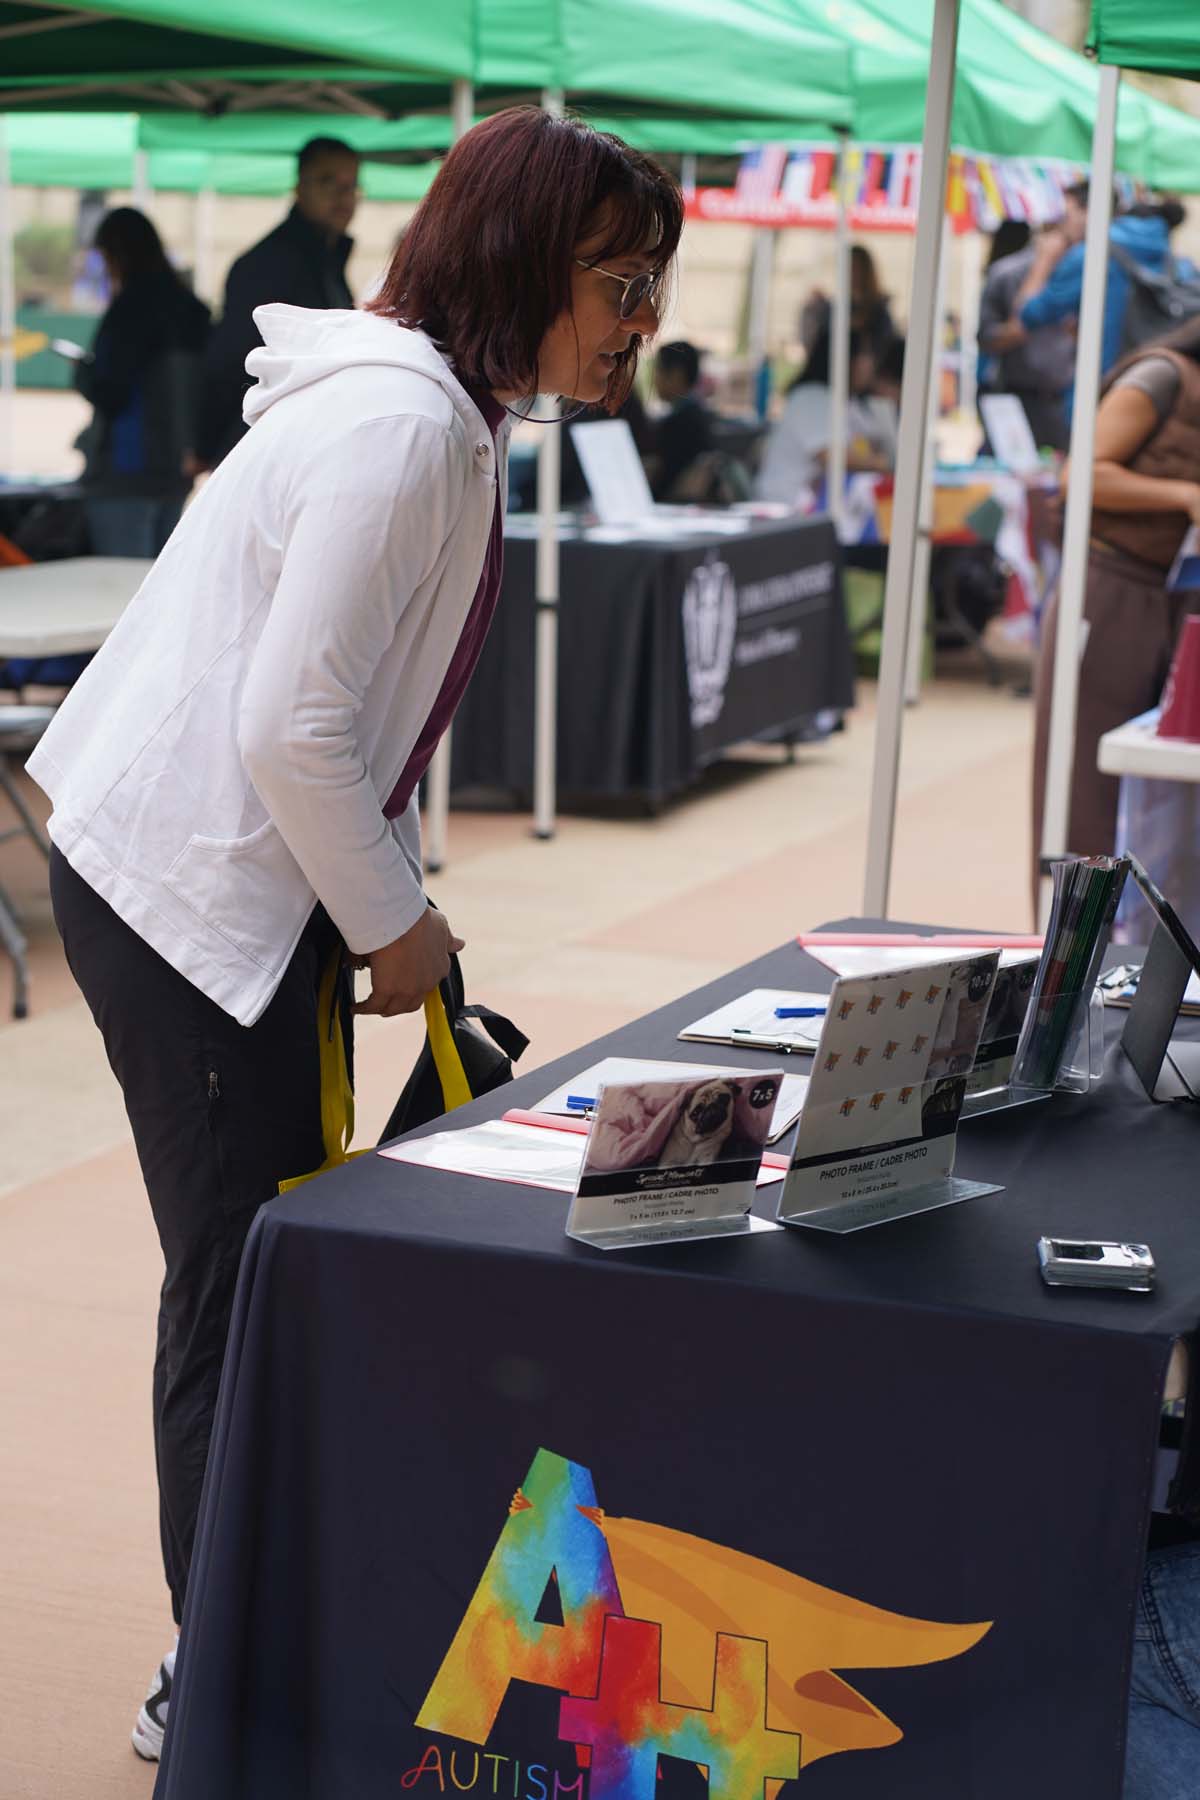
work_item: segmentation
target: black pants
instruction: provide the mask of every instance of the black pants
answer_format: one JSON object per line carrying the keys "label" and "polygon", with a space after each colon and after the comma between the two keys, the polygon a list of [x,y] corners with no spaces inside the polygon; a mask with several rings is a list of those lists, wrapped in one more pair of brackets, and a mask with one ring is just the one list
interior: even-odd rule
{"label": "black pants", "polygon": [[[242,1247],[258,1207],[276,1197],[279,1181],[315,1170],[325,1158],[321,1132],[317,1001],[320,978],[339,940],[325,912],[316,908],[274,997],[255,1026],[244,1028],[171,967],[114,913],[55,849],[49,866],[53,909],[69,965],[102,1034],[110,1065],[120,1083],[165,1260],[153,1377],[153,1415],[163,1560],[176,1621],[181,1619],[217,1393]],[[342,1006],[343,1026],[350,1055],[351,1014]]]}

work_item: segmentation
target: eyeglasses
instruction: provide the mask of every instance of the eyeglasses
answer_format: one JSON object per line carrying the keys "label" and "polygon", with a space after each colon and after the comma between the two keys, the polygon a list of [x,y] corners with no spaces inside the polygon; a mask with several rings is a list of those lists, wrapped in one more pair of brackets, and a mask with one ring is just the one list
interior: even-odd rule
{"label": "eyeglasses", "polygon": [[662,270],[644,272],[628,278],[597,265],[575,258],[575,262],[579,267],[599,273],[621,284],[622,290],[618,306],[619,316],[624,322],[633,317],[645,301],[653,301],[662,281]]}

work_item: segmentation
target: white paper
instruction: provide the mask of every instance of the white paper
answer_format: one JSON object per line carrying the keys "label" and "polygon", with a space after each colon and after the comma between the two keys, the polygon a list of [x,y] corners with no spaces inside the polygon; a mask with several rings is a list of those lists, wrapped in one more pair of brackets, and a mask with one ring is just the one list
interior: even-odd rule
{"label": "white paper", "polygon": [[979,409],[996,457],[1006,468],[1018,474],[1033,474],[1041,467],[1038,449],[1028,417],[1017,396],[1005,394],[984,394],[979,397]]}
{"label": "white paper", "polygon": [[[499,1120],[456,1130],[449,1130],[405,1141],[380,1150],[377,1154],[390,1160],[571,1194],[575,1192],[583,1162],[587,1135]],[[764,1166],[759,1170],[759,1187],[783,1180],[786,1169]]]}
{"label": "white paper", "polygon": [[583,1158],[584,1136],[499,1120],[466,1128],[445,1131],[405,1141],[380,1150],[378,1154],[394,1161],[573,1193]]}
{"label": "white paper", "polygon": [[618,544],[634,541],[657,541],[694,538],[715,535],[733,536],[743,534],[748,528],[750,521],[709,514],[697,515],[684,519],[656,512],[650,516],[617,525],[598,525],[586,527],[582,534],[588,542]]}
{"label": "white paper", "polygon": [[[747,1047],[788,1050],[812,1054],[820,1039],[829,994],[788,990],[754,989],[690,1024],[679,1035],[681,1041],[711,1041],[735,1044],[745,1043]],[[820,1007],[820,1016],[807,1019],[780,1019],[775,1016],[776,1008],[803,1008]],[[764,1042],[747,1041],[748,1035]]]}
{"label": "white paper", "polygon": [[[567,1107],[568,1096],[577,1096],[596,1100],[601,1086],[655,1080],[690,1079],[707,1074],[742,1077],[748,1073],[747,1069],[708,1063],[672,1062],[610,1057],[591,1065],[550,1093],[529,1110],[579,1118],[580,1110]],[[795,1123],[805,1102],[809,1076],[785,1074],[768,1133],[767,1143],[775,1142]]]}
{"label": "white paper", "polygon": [[608,526],[645,520],[652,514],[654,504],[649,484],[628,423],[620,418],[570,425],[569,429],[601,524]]}

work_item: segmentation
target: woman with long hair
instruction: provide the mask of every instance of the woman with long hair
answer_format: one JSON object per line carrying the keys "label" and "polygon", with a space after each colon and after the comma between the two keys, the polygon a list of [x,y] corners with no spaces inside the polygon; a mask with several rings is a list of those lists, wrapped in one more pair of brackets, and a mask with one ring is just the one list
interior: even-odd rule
{"label": "woman with long hair", "polygon": [[[182,1614],[211,1425],[241,1248],[257,1208],[322,1161],[317,994],[325,972],[369,968],[371,993],[354,1010],[388,1016],[415,1010],[445,974],[459,941],[423,893],[416,788],[468,682],[499,595],[508,428],[544,392],[615,408],[631,385],[642,344],[653,334],[684,217],[676,182],[613,137],[533,109],[511,109],[482,122],[453,148],[398,249],[370,313],[265,305],[254,315],[265,342],[249,356],[248,430],[187,512],[140,592],[43,737],[29,768],[53,800],[51,890],[69,963],[100,1028],[123,1092],[166,1261],[153,1384],[163,1555],[176,1622]],[[133,1732],[136,1749],[157,1757],[173,1674],[173,1652],[164,1661]]]}
{"label": "woman with long hair", "polygon": [[[850,250],[850,279],[849,312],[852,339],[869,352],[877,364],[882,364],[898,334],[890,312],[889,298],[884,292],[873,256],[865,245],[855,243]],[[828,295],[815,288],[801,313],[800,336],[810,364],[820,366],[829,362],[832,322],[832,305]]]}
{"label": "woman with long hair", "polygon": [[200,361],[211,325],[208,310],[174,272],[152,221],[133,207],[110,210],[99,224],[94,243],[107,268],[113,298],[98,327],[90,355],[75,365],[75,385],[94,407],[93,421],[84,434],[86,507],[93,549],[101,555],[157,556],[177,522],[192,481],[184,462],[193,447]]}
{"label": "woman with long hair", "polygon": [[[1143,345],[1118,365],[1106,381],[1095,427],[1093,505],[1084,615],[1088,632],[1080,663],[1077,720],[1065,852],[1097,855],[1114,849],[1119,781],[1096,768],[1099,737],[1155,705],[1159,698],[1190,597],[1166,591],[1166,578],[1189,525],[1200,524],[1200,322],[1197,318],[1160,342]],[[1036,892],[1048,749],[1057,599],[1047,608],[1035,684],[1036,716],[1034,775],[1034,884]]]}

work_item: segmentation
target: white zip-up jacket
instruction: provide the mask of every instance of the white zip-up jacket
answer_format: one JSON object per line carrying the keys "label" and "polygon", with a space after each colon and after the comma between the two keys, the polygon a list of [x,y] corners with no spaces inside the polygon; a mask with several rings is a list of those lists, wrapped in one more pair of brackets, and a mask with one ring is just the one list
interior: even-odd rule
{"label": "white zip-up jacket", "polygon": [[254,314],[265,343],[246,363],[256,380],[244,407],[252,426],[190,506],[125,614],[53,719],[27,766],[54,803],[49,835],[78,874],[173,967],[243,1024],[252,1025],[272,997],[318,896],[353,953],[364,954],[397,939],[424,911],[416,800],[394,825],[382,813],[436,699],[479,583],[498,493],[504,495],[507,428],[496,439],[428,337],[369,314],[268,305]]}

